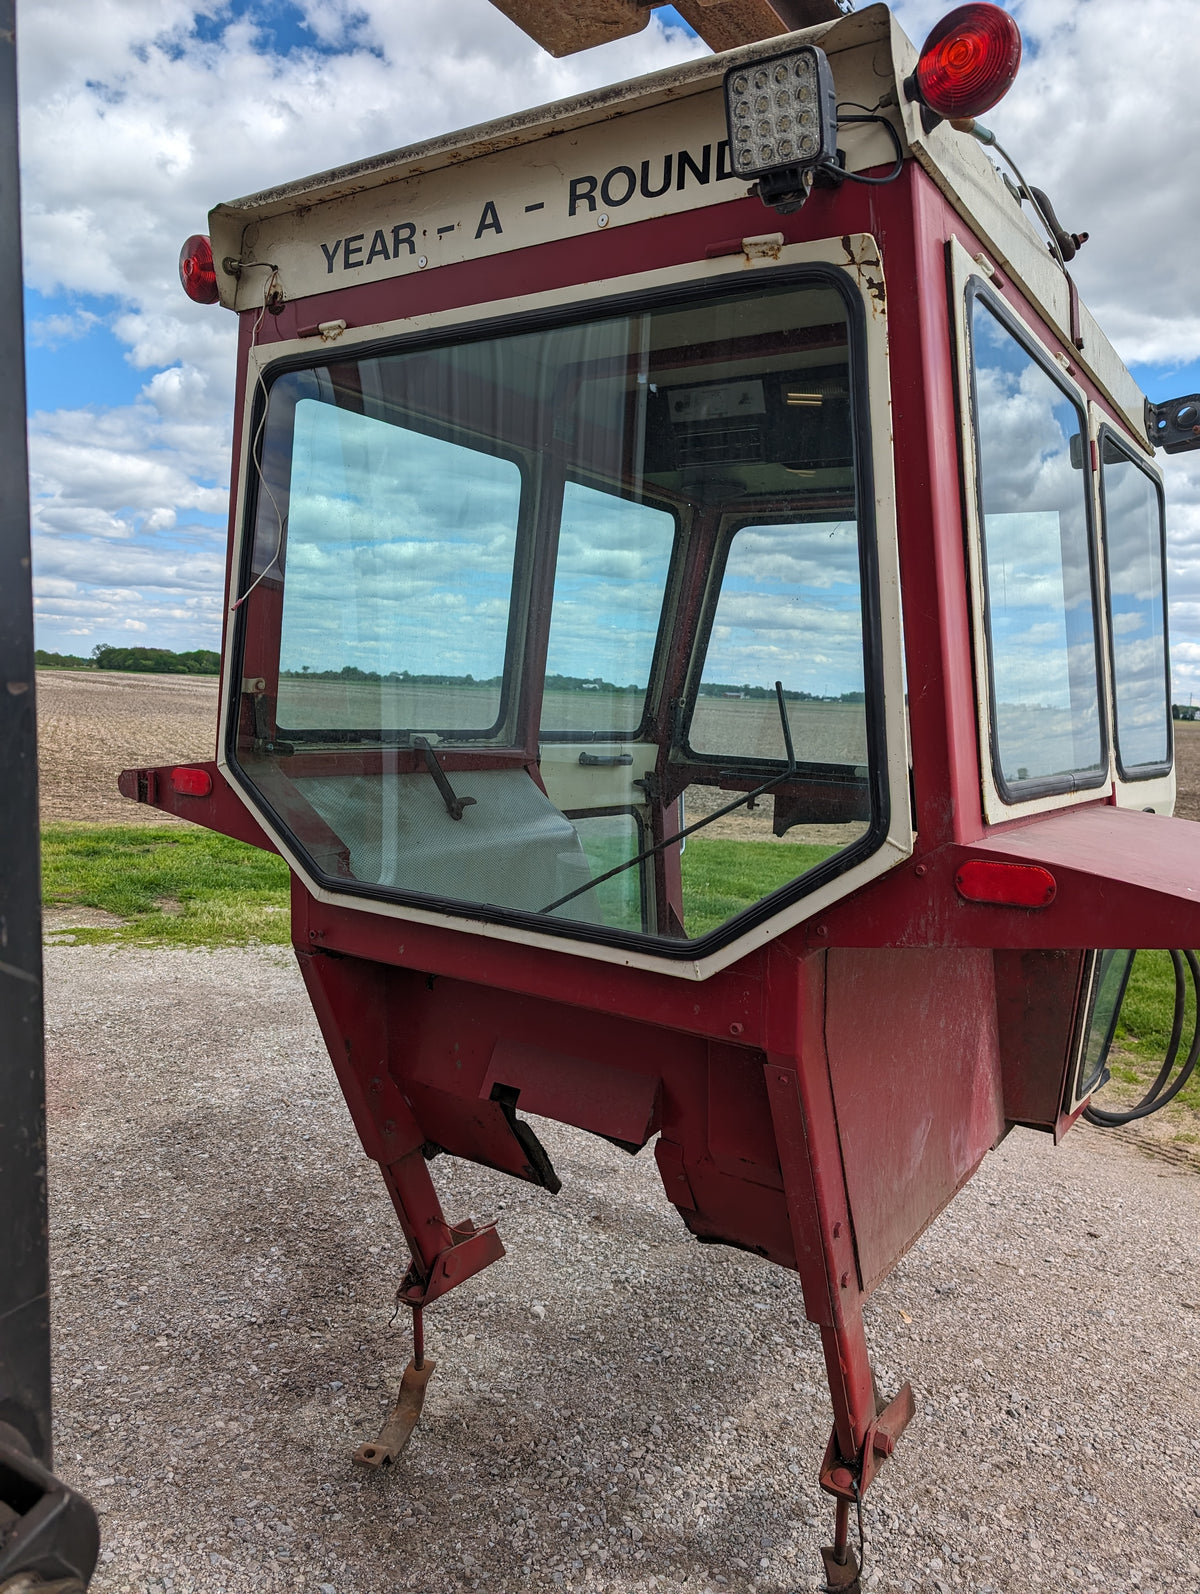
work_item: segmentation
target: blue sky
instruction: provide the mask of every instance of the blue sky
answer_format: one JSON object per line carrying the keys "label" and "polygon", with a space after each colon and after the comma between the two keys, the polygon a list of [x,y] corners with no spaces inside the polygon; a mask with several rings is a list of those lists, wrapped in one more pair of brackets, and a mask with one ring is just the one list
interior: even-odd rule
{"label": "blue sky", "polygon": [[[217,644],[232,390],[233,317],[183,300],[174,270],[179,246],[216,201],[455,127],[666,65],[701,49],[672,12],[661,8],[643,35],[555,63],[484,0],[141,0],[22,0],[20,7],[29,394],[40,646],[85,654],[100,641],[137,641],[179,647]],[[1152,398],[1200,389],[1200,309],[1189,271],[1200,250],[1194,162],[1161,160],[1160,126],[1171,125],[1173,148],[1193,148],[1200,130],[1200,30],[1180,30],[1176,0],[1142,0],[1134,13],[1122,0],[1027,0],[1014,6],[1027,40],[1025,67],[1011,95],[987,118],[1071,227],[1092,232],[1075,270],[1082,293]],[[1176,695],[1200,694],[1200,454],[1168,464]],[[896,12],[916,40],[946,6],[908,0]]]}

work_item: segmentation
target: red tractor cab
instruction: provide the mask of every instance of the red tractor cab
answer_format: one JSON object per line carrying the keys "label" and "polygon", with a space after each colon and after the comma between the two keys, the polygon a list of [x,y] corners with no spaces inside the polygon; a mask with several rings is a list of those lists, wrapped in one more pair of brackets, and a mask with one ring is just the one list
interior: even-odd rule
{"label": "red tractor cab", "polygon": [[212,765],[124,772],[126,794],[282,854],[293,872],[293,946],[366,1154],[377,1161],[413,1253],[398,1299],[412,1308],[418,1341],[395,1415],[361,1461],[387,1462],[411,1433],[426,1386],[421,1310],[504,1254],[499,1231],[442,1214],[432,1158],[446,1152],[556,1191],[560,1182],[525,1113],[544,1115],[657,1157],[666,1198],[698,1239],[745,1248],[797,1273],[825,1351],[835,1420],[819,1479],[838,1504],[829,1586],[856,1585],[848,1516],[913,1414],[912,1389],[876,1390],[863,1329],[862,1302],[1015,1123],[1063,1135],[1099,1085],[1133,948],[1200,943],[1200,829],[1170,816],[1173,797],[1162,490],[1153,444],[1187,433],[1181,408],[1153,413],[1070,281],[1065,235],[1045,202],[999,170],[975,116],[1011,83],[1021,49],[1012,21],[992,6],[965,6],[919,53],[878,4],[856,14],[218,206],[183,258],[188,291],[237,312],[241,337],[220,724]]}

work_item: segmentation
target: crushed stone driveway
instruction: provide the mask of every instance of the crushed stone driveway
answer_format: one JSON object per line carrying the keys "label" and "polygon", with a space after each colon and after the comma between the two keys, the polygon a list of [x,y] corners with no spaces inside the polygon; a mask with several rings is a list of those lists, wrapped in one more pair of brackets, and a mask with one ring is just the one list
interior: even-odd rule
{"label": "crushed stone driveway", "polygon": [[[446,1157],[432,1165],[450,1216],[497,1217],[509,1255],[428,1313],[429,1354],[439,1363],[413,1445],[389,1475],[365,1475],[351,1466],[353,1448],[376,1433],[408,1355],[406,1323],[389,1324],[406,1250],[377,1172],[360,1151],[290,954],[266,949],[184,952],[61,946],[46,950],[58,1468],[97,1503],[104,1541],[95,1594],[286,1591],[327,1594],[544,1589],[712,1594],[814,1590],[833,1512],[814,1482],[830,1419],[819,1347],[794,1277],[737,1251],[694,1244],[665,1200],[652,1158],[539,1122],[565,1187],[558,1198]],[[1200,1178],[1082,1128],[1056,1150],[1047,1138],[1015,1131],[872,1299],[867,1328],[885,1391],[911,1377],[919,1415],[866,1500],[867,1589],[918,1593],[1027,1594],[1034,1589],[1200,1591]]]}

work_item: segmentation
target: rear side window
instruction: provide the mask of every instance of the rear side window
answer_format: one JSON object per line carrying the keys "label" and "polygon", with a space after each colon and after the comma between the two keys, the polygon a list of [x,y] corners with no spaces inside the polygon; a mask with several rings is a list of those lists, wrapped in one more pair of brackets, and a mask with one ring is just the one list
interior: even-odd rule
{"label": "rear side window", "polygon": [[1104,779],[1107,765],[1099,691],[1098,647],[1088,506],[1087,429],[1080,404],[1021,342],[1004,319],[977,294],[972,303],[973,378],[991,699],[992,760],[998,789],[1007,802],[1095,785]]}
{"label": "rear side window", "polygon": [[1164,569],[1165,535],[1162,492],[1159,483],[1107,429],[1101,433],[1101,489],[1115,704],[1115,735],[1118,766],[1124,779],[1148,778],[1169,769],[1171,753]]}

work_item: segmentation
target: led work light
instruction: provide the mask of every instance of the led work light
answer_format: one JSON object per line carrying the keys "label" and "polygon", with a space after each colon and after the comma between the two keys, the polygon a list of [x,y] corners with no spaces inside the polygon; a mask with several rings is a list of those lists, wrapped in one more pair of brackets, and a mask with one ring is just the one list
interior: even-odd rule
{"label": "led work light", "polygon": [[737,175],[757,179],[759,197],[782,212],[802,206],[821,167],[837,168],[837,101],[832,72],[825,53],[815,46],[801,46],[791,51],[726,71],[724,89],[732,168]]}

